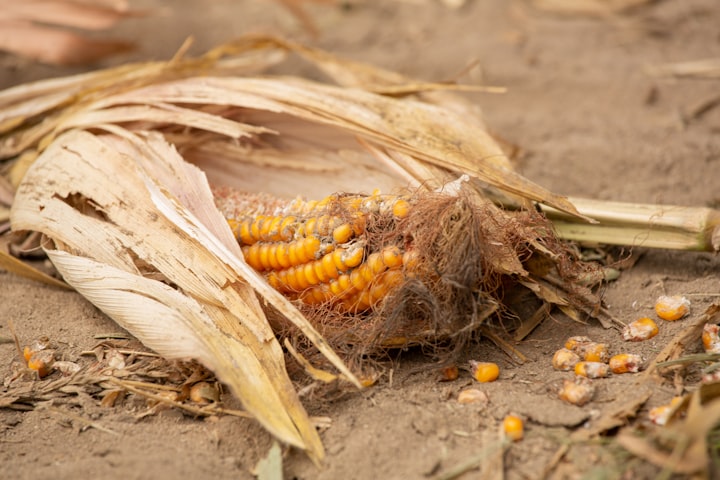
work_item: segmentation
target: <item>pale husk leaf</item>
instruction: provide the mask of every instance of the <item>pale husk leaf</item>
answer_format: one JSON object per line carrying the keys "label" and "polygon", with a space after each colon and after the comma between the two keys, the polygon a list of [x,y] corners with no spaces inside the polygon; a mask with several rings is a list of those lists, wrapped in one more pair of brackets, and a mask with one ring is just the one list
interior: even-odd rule
{"label": "pale husk leaf", "polygon": [[[95,87],[91,78],[87,80],[85,94],[76,96],[76,103],[67,109],[47,117],[43,123],[16,132],[0,144],[0,156],[16,155],[33,146],[45,147],[55,135],[71,126],[123,121],[122,116],[103,111],[134,105],[162,105],[165,110],[171,105],[203,109],[209,105],[234,106],[252,110],[287,114],[303,121],[330,126],[366,141],[410,155],[419,161],[461,174],[465,173],[518,197],[545,203],[561,210],[576,214],[576,210],[566,198],[552,193],[514,172],[501,149],[485,130],[476,112],[471,112],[454,98],[439,96],[442,92],[424,92],[415,99],[408,96],[399,98],[381,95],[365,90],[365,84],[372,79],[375,83],[366,88],[393,86],[393,82],[405,80],[384,71],[342,62],[306,48],[301,54],[328,71],[345,84],[354,84],[354,88],[340,87],[289,77],[225,77],[211,76],[216,70],[210,54],[201,62],[166,64],[164,70],[158,63],[139,66],[148,73],[141,75],[130,70],[117,72],[112,85],[108,84],[107,78],[99,75]],[[11,128],[28,117],[29,112],[42,113],[21,104],[29,102],[44,106],[49,104],[36,99],[17,102],[10,106],[16,113],[23,112],[23,117],[5,116],[5,128]],[[274,52],[293,44],[256,40],[240,42],[235,47],[238,51],[272,47]],[[154,110],[153,128],[180,121],[184,116],[172,116],[174,112]],[[204,70],[206,76],[182,79],[190,72]],[[343,76],[339,73],[344,67],[348,73]],[[217,71],[224,73],[219,61]],[[214,128],[193,123],[200,128]],[[421,183],[429,179],[418,179]]]}
{"label": "pale husk leaf", "polygon": [[[13,229],[41,231],[55,243],[50,253],[66,281],[150,347],[169,358],[190,357],[204,361],[269,431],[287,443],[303,448],[316,460],[323,456],[319,438],[298,400],[285,369],[282,351],[256,298],[256,291],[269,299],[286,317],[297,324],[350,380],[353,376],[296,309],[263,281],[244,262],[229,229],[213,205],[211,194],[203,175],[196,167],[186,163],[155,133],[143,139],[116,127],[116,134],[98,137],[83,131],[72,131],[57,139],[34,163],[17,193],[12,213]],[[180,336],[168,340],[168,331]],[[174,290],[159,280],[178,287]]]}

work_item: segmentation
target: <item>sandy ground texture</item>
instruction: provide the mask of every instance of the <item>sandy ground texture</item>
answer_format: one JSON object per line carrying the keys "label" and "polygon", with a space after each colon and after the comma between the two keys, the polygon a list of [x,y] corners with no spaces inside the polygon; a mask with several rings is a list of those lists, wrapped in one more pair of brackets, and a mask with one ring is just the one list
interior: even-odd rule
{"label": "sandy ground texture", "polygon": [[[456,79],[508,87],[507,94],[473,94],[493,132],[518,149],[517,167],[524,175],[557,193],[621,201],[712,206],[720,205],[720,117],[718,79],[660,77],[650,73],[653,66],[720,56],[720,4],[714,0],[668,0],[649,3],[615,16],[562,14],[540,10],[530,1],[470,0],[458,10],[437,1],[344,2],[310,9],[321,35],[312,40],[288,12],[269,2],[226,0],[161,2],[148,0],[132,3],[155,9],[151,15],[127,20],[111,33],[137,41],[139,51],[108,62],[169,58],[188,34],[196,37],[195,53],[250,30],[287,34],[340,54],[428,80]],[[635,425],[651,430],[647,411],[688,390],[699,380],[689,374],[670,375],[663,381],[639,381],[637,375],[617,375],[599,382],[595,400],[580,408],[558,400],[557,387],[571,374],[552,370],[551,357],[569,335],[585,335],[609,345],[612,351],[639,353],[650,360],[686,326],[698,321],[707,307],[720,300],[720,259],[710,254],[643,250],[633,249],[635,264],[604,288],[604,300],[615,316],[625,322],[653,314],[653,303],[660,294],[685,294],[692,302],[692,314],[677,322],[659,322],[660,334],[644,343],[626,343],[617,331],[574,322],[556,311],[517,347],[530,361],[520,365],[487,340],[476,341],[462,354],[468,359],[498,362],[502,370],[497,382],[479,385],[462,369],[458,381],[440,383],[431,358],[416,350],[402,353],[375,386],[361,392],[337,392],[324,398],[309,394],[303,398],[310,414],[331,419],[321,430],[328,457],[320,469],[295,450],[283,452],[286,479],[441,478],[463,463],[475,461],[491,474],[504,470],[506,478],[655,478],[660,469],[628,453],[613,440],[614,429],[597,436],[578,434],[596,429],[599,422],[637,400]],[[66,478],[253,478],[252,469],[273,441],[253,420],[227,415],[199,418],[176,409],[152,408],[145,399],[130,397],[110,408],[102,405],[84,388],[68,386],[27,411],[0,407],[0,478]],[[48,336],[65,359],[87,365],[97,358],[83,354],[120,329],[79,295],[34,283],[0,271],[0,337],[11,338],[8,322],[12,320],[22,346],[41,336]],[[71,72],[2,55],[0,61],[1,87]],[[505,415],[512,412],[526,419],[525,438],[501,451],[496,429]],[[13,343],[0,343],[0,377],[7,383],[20,362]],[[485,392],[488,401],[463,406],[457,402],[458,393],[471,386]],[[143,350],[133,339],[105,340],[124,350]],[[687,345],[687,354],[702,351],[698,337]],[[240,408],[226,393],[221,400],[226,408]],[[480,470],[474,467],[461,478],[479,478]],[[38,387],[57,380],[57,372]]]}

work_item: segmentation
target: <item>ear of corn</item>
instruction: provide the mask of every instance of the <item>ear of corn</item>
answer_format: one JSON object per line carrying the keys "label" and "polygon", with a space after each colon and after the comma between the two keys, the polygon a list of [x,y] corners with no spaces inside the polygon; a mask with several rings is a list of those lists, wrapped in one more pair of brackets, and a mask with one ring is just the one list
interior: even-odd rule
{"label": "ear of corn", "polygon": [[282,211],[272,215],[252,215],[238,219],[230,218],[228,222],[240,245],[246,262],[254,269],[264,274],[269,284],[279,291],[308,305],[330,304],[342,311],[356,313],[370,309],[388,295],[401,283],[414,264],[413,250],[405,245],[403,238],[390,238],[383,242],[373,237],[373,230],[392,231],[386,227],[407,216],[411,206],[409,197],[381,194],[376,192],[371,195],[331,195],[320,200],[305,201],[298,199],[288,204]]}

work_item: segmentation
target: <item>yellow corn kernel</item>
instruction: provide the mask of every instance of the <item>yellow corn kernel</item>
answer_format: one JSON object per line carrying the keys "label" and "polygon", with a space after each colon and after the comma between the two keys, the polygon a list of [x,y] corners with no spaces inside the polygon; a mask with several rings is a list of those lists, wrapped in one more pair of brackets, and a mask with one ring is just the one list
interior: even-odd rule
{"label": "yellow corn kernel", "polygon": [[513,441],[518,441],[522,439],[524,435],[524,427],[523,420],[519,417],[515,415],[507,415],[503,421],[503,429],[505,436],[509,439]]}
{"label": "yellow corn kernel", "polygon": [[643,361],[641,355],[624,353],[613,356],[609,361],[609,367],[612,372],[616,374],[629,373],[636,373],[640,371]]}
{"label": "yellow corn kernel", "polygon": [[403,263],[403,253],[398,247],[394,246],[390,246],[382,249],[382,259],[385,266],[389,269],[400,267]]}
{"label": "yellow corn kernel", "polygon": [[[296,292],[300,289],[295,279],[295,272],[293,268],[291,268],[275,272],[271,272],[269,277],[273,277],[277,278],[277,282],[281,284],[283,287],[281,291],[286,292]],[[271,284],[274,282],[270,282]]]}
{"label": "yellow corn kernel", "polygon": [[358,269],[366,283],[371,282],[375,276],[384,271],[386,267],[383,261],[383,257],[381,253],[377,252],[369,255],[365,263]]}
{"label": "yellow corn kernel", "polygon": [[481,383],[494,382],[498,377],[500,372],[499,367],[497,364],[490,362],[480,362],[472,360],[470,362],[471,372],[474,379]]}
{"label": "yellow corn kernel", "polygon": [[706,353],[712,354],[716,353],[720,353],[720,338],[719,334],[720,328],[717,324],[706,323],[703,328],[702,339],[703,348]]}
{"label": "yellow corn kernel", "polygon": [[302,248],[303,258],[305,260],[300,263],[305,263],[309,261],[314,259],[320,248],[321,244],[320,239],[313,237],[309,237],[302,240]]}
{"label": "yellow corn kernel", "polygon": [[589,337],[583,336],[569,337],[565,344],[565,348],[571,350],[581,357],[582,360],[596,362],[607,362],[610,355],[606,344],[594,342]]}
{"label": "yellow corn kernel", "polygon": [[337,282],[341,289],[344,295],[345,295],[352,291],[352,284],[351,280],[350,275],[346,274],[342,274],[337,278]]}
{"label": "yellow corn kernel", "polygon": [[591,380],[585,377],[577,376],[573,379],[565,379],[563,385],[558,394],[560,399],[574,405],[582,406],[591,401],[595,393],[595,388]]}
{"label": "yellow corn kernel", "polygon": [[267,223],[266,221],[267,226],[262,233],[261,231],[262,236],[261,240],[273,241],[280,240],[279,235],[284,218],[280,216],[271,217]]}
{"label": "yellow corn kernel", "polygon": [[259,241],[260,237],[261,226],[265,222],[266,216],[262,215],[259,215],[250,223],[249,228],[250,234],[250,238],[255,242]]}
{"label": "yellow corn kernel", "polygon": [[318,287],[317,285],[308,288],[299,294],[298,298],[304,303],[308,305],[316,305],[322,303],[322,300],[318,300],[319,294],[317,291]]}
{"label": "yellow corn kernel", "polygon": [[647,317],[643,317],[628,324],[623,330],[623,338],[627,341],[643,341],[651,338],[658,334],[659,330],[657,324],[651,319]]}
{"label": "yellow corn kernel", "polygon": [[336,265],[336,256],[338,261],[342,264],[341,259],[342,251],[338,249],[324,255],[320,260],[323,270],[326,276],[331,279],[336,279],[340,275],[340,271]]}
{"label": "yellow corn kernel", "polygon": [[358,245],[356,245],[353,247],[343,251],[342,263],[343,263],[345,269],[353,268],[359,266],[362,262],[364,255],[364,248]]}
{"label": "yellow corn kernel", "polygon": [[254,270],[258,271],[262,271],[262,264],[260,263],[259,254],[260,245],[258,243],[248,246],[243,246],[241,249],[245,260]]}
{"label": "yellow corn kernel", "polygon": [[339,282],[335,280],[331,280],[329,283],[329,287],[331,292],[333,296],[337,298],[341,298],[346,292],[341,286]]}
{"label": "yellow corn kernel", "polygon": [[278,264],[270,259],[273,257],[272,252],[272,248],[271,244],[265,243],[261,243],[259,246],[259,260],[263,270],[278,270],[274,265],[280,266]]}
{"label": "yellow corn kernel", "polygon": [[354,233],[352,226],[348,223],[343,223],[333,229],[332,233],[333,241],[338,244],[342,244],[347,242],[353,237]]}
{"label": "yellow corn kernel", "polygon": [[581,355],[584,360],[590,362],[602,362],[604,363],[608,361],[610,357],[609,352],[607,345],[603,343],[598,343],[592,342],[583,347]]}
{"label": "yellow corn kernel", "polygon": [[682,295],[667,296],[663,295],[658,298],[655,305],[656,314],[662,319],[669,321],[675,321],[687,315],[690,310],[690,301]]}
{"label": "yellow corn kernel", "polygon": [[552,361],[552,365],[555,370],[564,371],[568,371],[574,368],[577,363],[580,362],[580,357],[574,352],[566,348],[563,348],[556,351],[553,357]]}
{"label": "yellow corn kernel", "polygon": [[594,379],[597,378],[603,378],[609,376],[609,368],[607,364],[599,362],[587,361],[581,361],[576,364],[574,368],[575,374],[580,376]]}
{"label": "yellow corn kernel", "polygon": [[397,218],[405,218],[408,214],[410,209],[410,205],[408,201],[403,199],[398,199],[393,203],[392,210],[393,215]]}
{"label": "yellow corn kernel", "polygon": [[363,265],[351,271],[349,276],[352,287],[355,291],[363,291],[368,284],[368,282],[365,278],[364,272],[368,269],[366,265]]}
{"label": "yellow corn kernel", "polygon": [[279,269],[284,269],[289,268],[293,265],[290,259],[289,252],[289,245],[286,243],[275,244],[273,255],[277,264],[279,265]]}
{"label": "yellow corn kernel", "polygon": [[316,285],[320,283],[319,279],[315,272],[314,266],[314,262],[306,264],[302,266],[302,273],[309,285]]}

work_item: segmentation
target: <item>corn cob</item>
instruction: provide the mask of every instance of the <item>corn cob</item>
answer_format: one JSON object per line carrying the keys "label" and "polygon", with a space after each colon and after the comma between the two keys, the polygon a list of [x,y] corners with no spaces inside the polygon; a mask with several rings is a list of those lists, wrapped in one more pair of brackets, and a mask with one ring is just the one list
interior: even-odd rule
{"label": "corn cob", "polygon": [[[417,256],[402,238],[394,238],[386,233],[393,231],[392,225],[408,215],[411,205],[408,197],[380,194],[376,192],[371,195],[332,195],[318,201],[295,200],[272,215],[252,215],[227,221],[241,247],[245,259],[252,268],[264,274],[271,286],[279,291],[308,305],[332,304],[342,311],[356,313],[368,310],[388,296],[395,287],[400,284],[417,263]],[[373,228],[378,235],[373,235]]]}

